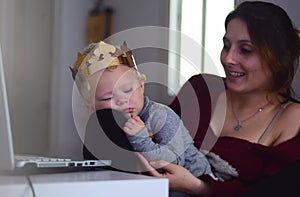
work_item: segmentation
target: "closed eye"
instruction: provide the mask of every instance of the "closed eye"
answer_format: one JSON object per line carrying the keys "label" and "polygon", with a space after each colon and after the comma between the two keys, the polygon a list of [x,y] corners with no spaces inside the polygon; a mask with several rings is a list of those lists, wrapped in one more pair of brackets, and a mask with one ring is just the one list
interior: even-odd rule
{"label": "closed eye", "polygon": [[108,98],[104,98],[96,99],[99,101],[106,101],[111,100],[112,97],[106,97]]}
{"label": "closed eye", "polygon": [[122,92],[127,93],[128,93],[132,92],[133,88],[128,88],[130,89],[127,89]]}

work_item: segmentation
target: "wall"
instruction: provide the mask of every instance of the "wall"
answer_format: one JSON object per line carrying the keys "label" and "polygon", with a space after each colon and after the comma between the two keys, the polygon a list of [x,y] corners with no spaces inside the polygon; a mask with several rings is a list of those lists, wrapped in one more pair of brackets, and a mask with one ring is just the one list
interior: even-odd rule
{"label": "wall", "polygon": [[50,103],[50,76],[52,56],[52,17],[53,11],[52,0],[1,0],[1,41],[3,49],[3,55],[8,93],[12,126],[16,152],[21,153],[25,152],[42,153],[48,151],[49,139],[49,127],[50,123],[49,119]]}
{"label": "wall", "polygon": [[51,115],[50,140],[50,154],[54,154],[60,156],[75,158],[81,157],[81,143],[78,137],[74,123],[72,113],[72,96],[73,80],[69,68],[73,64],[77,57],[77,53],[83,49],[85,45],[85,27],[88,13],[92,6],[92,1],[82,0],[55,0],[55,6],[53,38],[54,42],[53,49],[52,81],[51,98],[51,104],[52,108]]}

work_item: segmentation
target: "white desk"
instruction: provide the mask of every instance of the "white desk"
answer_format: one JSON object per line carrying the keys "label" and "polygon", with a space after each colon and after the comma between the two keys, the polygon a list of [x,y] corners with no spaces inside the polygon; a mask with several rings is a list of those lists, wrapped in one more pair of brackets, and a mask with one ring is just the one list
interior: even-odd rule
{"label": "white desk", "polygon": [[[100,197],[142,197],[168,197],[168,180],[159,178],[113,171],[106,170],[104,171],[75,172],[51,174],[29,175],[30,179],[33,185],[34,190],[37,197],[67,197],[79,197],[86,196],[91,197],[95,196]],[[25,176],[16,176],[0,175],[0,196],[11,197],[29,197],[33,196],[28,181]]]}

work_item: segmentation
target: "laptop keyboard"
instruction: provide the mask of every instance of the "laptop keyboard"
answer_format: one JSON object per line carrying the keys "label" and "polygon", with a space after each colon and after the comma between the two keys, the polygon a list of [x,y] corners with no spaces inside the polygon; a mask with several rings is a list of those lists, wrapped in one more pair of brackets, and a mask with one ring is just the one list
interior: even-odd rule
{"label": "laptop keyboard", "polygon": [[71,161],[71,159],[62,158],[50,157],[41,156],[31,155],[15,155],[15,157],[16,161],[20,161],[37,162],[54,162],[58,161],[60,162],[67,161]]}
{"label": "laptop keyboard", "polygon": [[73,167],[71,168],[78,167],[97,167],[110,166],[111,164],[111,160],[74,160],[67,158],[62,158],[47,156],[27,155],[17,154],[19,155],[15,155],[15,165],[17,168],[24,167],[37,167],[41,168],[66,167]]}

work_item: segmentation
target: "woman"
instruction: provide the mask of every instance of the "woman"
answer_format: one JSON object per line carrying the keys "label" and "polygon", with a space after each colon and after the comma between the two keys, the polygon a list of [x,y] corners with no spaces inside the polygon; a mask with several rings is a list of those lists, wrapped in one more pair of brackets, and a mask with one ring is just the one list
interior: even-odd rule
{"label": "woman", "polygon": [[[216,181],[206,176],[195,177],[182,167],[162,161],[144,163],[153,176],[169,178],[170,184],[170,189],[192,195],[205,196],[242,196],[261,181],[279,172],[290,164],[300,160],[300,137],[299,130],[300,104],[292,98],[291,84],[297,68],[300,49],[299,31],[294,28],[290,19],[284,10],[274,4],[263,2],[244,2],[228,15],[225,21],[226,32],[223,39],[224,46],[220,57],[226,76],[225,82],[226,90],[220,96],[219,102],[226,100],[225,125],[220,125],[217,118],[220,112],[218,107],[215,110],[211,118],[208,131],[211,137],[217,142],[212,146],[211,151],[217,154],[235,167],[239,174],[238,178],[224,182]],[[195,139],[195,144],[200,146],[206,133],[208,125],[201,121]],[[197,83],[203,82],[202,75],[192,77],[189,81],[194,88],[203,87]],[[178,113],[186,107],[176,99],[169,105]],[[197,89],[202,98],[198,100],[202,115],[201,107],[205,101],[205,88]],[[166,173],[160,174],[152,168],[162,168]],[[178,95],[183,95],[184,87]],[[217,102],[216,106],[223,105]],[[217,128],[221,128],[219,132]]]}

